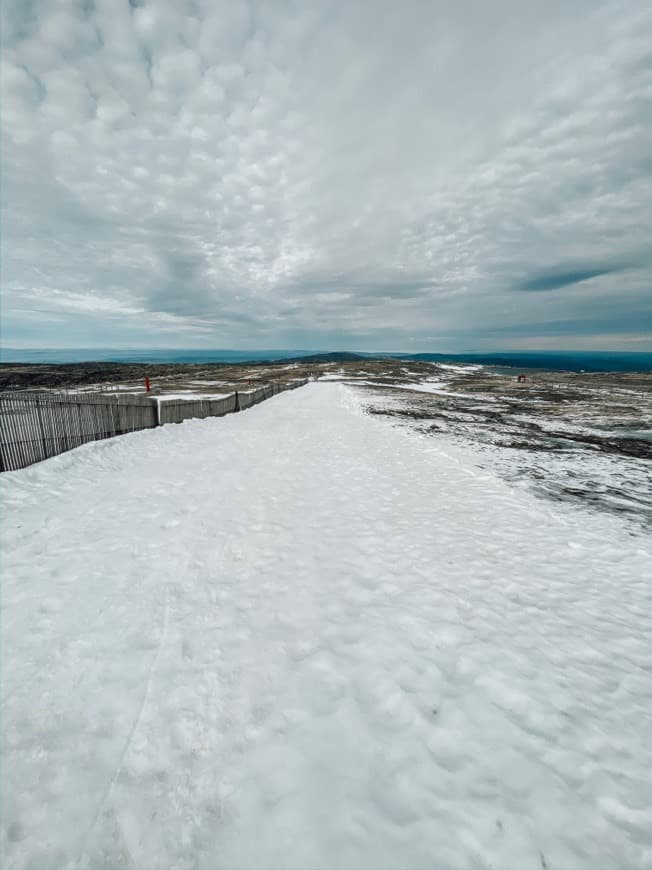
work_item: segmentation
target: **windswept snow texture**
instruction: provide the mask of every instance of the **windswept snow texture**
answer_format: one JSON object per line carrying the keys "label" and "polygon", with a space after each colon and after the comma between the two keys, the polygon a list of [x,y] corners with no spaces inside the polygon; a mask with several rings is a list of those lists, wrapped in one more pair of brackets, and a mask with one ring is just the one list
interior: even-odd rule
{"label": "windswept snow texture", "polygon": [[394,427],[386,419],[364,415],[354,390],[338,384],[312,384],[238,415],[195,421],[95,443],[3,478],[2,697],[2,841],[4,870],[23,868],[200,868],[508,868],[512,870],[652,867],[652,564],[649,541],[615,517],[544,501],[476,467],[473,451]]}

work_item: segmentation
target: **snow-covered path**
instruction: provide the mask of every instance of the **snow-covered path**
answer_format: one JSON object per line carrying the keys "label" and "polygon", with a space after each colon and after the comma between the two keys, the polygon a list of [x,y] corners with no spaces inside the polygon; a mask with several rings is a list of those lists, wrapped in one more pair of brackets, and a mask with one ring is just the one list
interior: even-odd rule
{"label": "snow-covered path", "polygon": [[614,518],[538,500],[478,468],[474,454],[362,414],[353,391],[338,384],[313,384],[236,416],[183,423],[91,445],[2,478],[2,844],[5,868],[303,868],[646,868],[652,865],[652,566],[649,543]]}

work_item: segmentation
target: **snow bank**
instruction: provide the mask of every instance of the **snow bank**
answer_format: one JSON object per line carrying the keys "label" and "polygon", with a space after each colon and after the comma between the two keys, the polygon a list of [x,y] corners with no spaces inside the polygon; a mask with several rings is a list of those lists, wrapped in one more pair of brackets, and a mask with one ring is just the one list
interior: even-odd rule
{"label": "snow bank", "polygon": [[475,453],[402,430],[362,412],[352,390],[337,384],[312,384],[238,416],[192,421],[91,444],[0,479],[3,509],[2,664],[2,844],[5,868],[399,868],[649,868],[652,858],[650,710],[652,706],[652,600],[649,541],[630,534],[620,519],[547,504],[477,468]]}

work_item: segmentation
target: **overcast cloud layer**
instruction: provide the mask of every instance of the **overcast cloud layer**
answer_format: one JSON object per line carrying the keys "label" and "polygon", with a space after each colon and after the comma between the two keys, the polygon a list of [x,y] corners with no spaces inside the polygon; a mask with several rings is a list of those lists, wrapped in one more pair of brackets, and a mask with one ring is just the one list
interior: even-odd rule
{"label": "overcast cloud layer", "polygon": [[10,346],[308,347],[407,350],[554,348],[651,349],[652,293],[652,4],[648,1],[544,0],[295,0],[4,0],[2,82],[2,305],[4,342]]}

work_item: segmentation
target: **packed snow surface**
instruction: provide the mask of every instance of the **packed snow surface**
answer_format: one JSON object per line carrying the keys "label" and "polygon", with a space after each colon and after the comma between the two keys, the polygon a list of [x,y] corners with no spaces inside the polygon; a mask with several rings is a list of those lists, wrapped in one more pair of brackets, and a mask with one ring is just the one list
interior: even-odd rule
{"label": "packed snow surface", "polygon": [[3,532],[2,641],[2,843],[4,868],[303,868],[649,868],[652,864],[652,575],[649,542],[617,518],[546,502],[477,467],[475,452],[392,426],[388,420],[364,415],[352,389],[336,384],[312,384],[240,414],[173,425],[93,444],[2,478]]}

